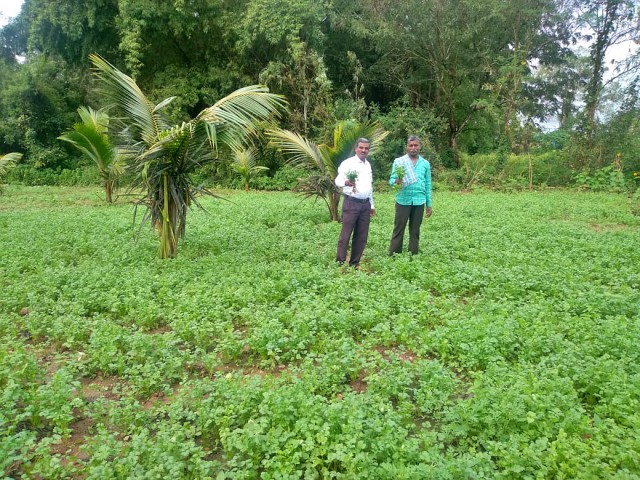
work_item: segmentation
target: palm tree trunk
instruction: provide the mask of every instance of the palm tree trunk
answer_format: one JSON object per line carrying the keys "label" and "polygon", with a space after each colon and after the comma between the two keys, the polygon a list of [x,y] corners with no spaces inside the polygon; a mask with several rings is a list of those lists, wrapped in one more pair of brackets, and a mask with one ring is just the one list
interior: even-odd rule
{"label": "palm tree trunk", "polygon": [[163,175],[163,209],[161,213],[162,220],[159,227],[160,243],[160,258],[175,258],[177,255],[177,238],[176,231],[177,209],[175,202],[170,195],[168,185],[168,175]]}
{"label": "palm tree trunk", "polygon": [[114,185],[112,181],[105,181],[104,186],[106,201],[106,202],[110,204],[114,202],[112,196],[114,188]]}
{"label": "palm tree trunk", "polygon": [[330,203],[329,207],[330,211],[331,220],[339,222],[340,221],[339,212],[340,193],[336,192],[330,192],[329,195]]}

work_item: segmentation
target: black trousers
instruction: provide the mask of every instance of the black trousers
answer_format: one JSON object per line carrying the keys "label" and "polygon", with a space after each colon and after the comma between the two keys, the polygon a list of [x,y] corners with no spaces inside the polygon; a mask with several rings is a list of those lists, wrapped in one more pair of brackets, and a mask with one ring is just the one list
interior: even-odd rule
{"label": "black trousers", "polygon": [[342,227],[338,242],[336,260],[341,263],[345,262],[350,238],[353,234],[351,253],[349,265],[358,267],[367,242],[371,215],[371,205],[368,199],[365,201],[357,200],[347,196],[344,199],[342,211]]}
{"label": "black trousers", "polygon": [[417,254],[419,250],[420,229],[424,213],[425,205],[401,205],[396,202],[395,209],[395,213],[394,226],[389,249],[389,255],[402,252],[404,233],[408,221],[409,224],[409,244],[408,249],[413,254]]}

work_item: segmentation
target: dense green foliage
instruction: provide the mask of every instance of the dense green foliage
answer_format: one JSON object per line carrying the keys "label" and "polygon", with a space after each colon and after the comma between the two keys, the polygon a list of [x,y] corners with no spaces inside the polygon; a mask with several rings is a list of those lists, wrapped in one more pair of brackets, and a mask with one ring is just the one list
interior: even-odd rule
{"label": "dense green foliage", "polygon": [[121,198],[111,206],[100,200],[100,190],[8,186],[0,201],[0,469],[12,478],[330,478],[413,479],[436,478],[635,478],[640,475],[640,316],[640,224],[625,195],[583,192],[436,194],[433,217],[424,223],[421,255],[386,257],[393,216],[393,195],[379,193],[362,271],[336,267],[333,261],[340,226],[328,219],[326,209],[289,193],[220,192],[232,202],[204,198],[205,211],[194,211],[179,259],[149,262],[156,248],[154,234],[145,230],[136,245],[131,224],[131,206]]}
{"label": "dense green foliage", "polygon": [[[90,78],[88,55],[96,53],[133,78],[154,104],[174,94],[176,98],[165,110],[172,125],[194,117],[204,108],[238,88],[259,82],[287,98],[290,106],[280,125],[319,144],[330,143],[332,131],[341,120],[379,121],[390,134],[375,163],[386,165],[402,151],[407,134],[419,134],[430,147],[430,158],[436,166],[460,172],[464,155],[526,154],[539,147],[535,137],[554,124],[569,138],[562,150],[571,171],[546,183],[563,185],[578,172],[590,173],[611,164],[616,153],[622,153],[625,178],[640,169],[638,150],[638,75],[640,52],[634,48],[626,59],[609,61],[608,54],[620,44],[630,45],[639,35],[637,2],[633,0],[448,0],[431,1],[343,0],[320,2],[313,0],[180,0],[157,2],[146,0],[108,0],[70,3],[62,0],[25,0],[20,15],[0,31],[0,153],[24,152],[22,179],[39,182],[83,166],[83,161],[56,138],[74,124],[78,106],[104,107]],[[268,167],[270,178],[283,166],[282,158],[258,146],[257,164]],[[230,167],[214,171],[215,182],[233,181]]]}

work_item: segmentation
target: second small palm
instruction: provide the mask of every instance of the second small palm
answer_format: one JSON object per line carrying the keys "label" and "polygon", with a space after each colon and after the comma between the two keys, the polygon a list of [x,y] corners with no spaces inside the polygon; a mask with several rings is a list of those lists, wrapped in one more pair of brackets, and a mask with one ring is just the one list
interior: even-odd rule
{"label": "second small palm", "polygon": [[231,167],[235,173],[242,177],[244,180],[245,192],[249,192],[249,187],[250,179],[257,173],[263,171],[268,170],[268,167],[256,165],[255,161],[256,151],[253,147],[245,150],[238,150],[234,151],[234,158]]}

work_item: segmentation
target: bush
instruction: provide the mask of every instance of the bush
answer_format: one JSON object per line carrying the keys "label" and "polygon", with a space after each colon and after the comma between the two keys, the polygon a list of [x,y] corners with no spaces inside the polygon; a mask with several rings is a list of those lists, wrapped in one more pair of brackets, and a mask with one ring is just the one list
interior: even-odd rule
{"label": "bush", "polygon": [[[308,171],[302,168],[288,166],[284,166],[276,171],[273,176],[266,175],[262,175],[251,177],[250,182],[250,189],[254,190],[275,191],[288,191],[293,189],[298,182],[298,179],[308,176]],[[214,180],[216,187],[221,188],[240,189],[244,189],[244,180],[236,175],[218,178]],[[199,179],[203,184],[211,183],[210,178],[202,175]]]}
{"label": "bush", "polygon": [[298,178],[303,178],[308,175],[308,171],[302,168],[287,165],[277,170],[273,177],[266,177],[256,178],[256,180],[261,180],[261,183],[256,185],[256,188],[274,191],[284,191],[293,189],[298,182]]}
{"label": "bush", "polygon": [[463,189],[467,186],[465,171],[462,169],[437,169],[432,171],[432,187],[434,191],[449,191],[451,190],[455,191]]}
{"label": "bush", "polygon": [[533,177],[531,182],[535,185],[562,186],[567,186],[571,183],[573,172],[569,164],[568,159],[564,151],[560,150],[555,150],[537,154],[523,155],[511,155],[505,168],[505,172],[508,177],[517,178],[526,178],[528,183],[529,160],[531,160]]}
{"label": "bush", "polygon": [[620,193],[628,191],[629,188],[622,172],[614,168],[613,164],[592,172],[586,171],[582,171],[576,174],[574,178],[576,186],[581,189],[593,191],[608,192],[615,192]]}
{"label": "bush", "polygon": [[574,172],[570,168],[564,151],[557,150],[536,154],[510,155],[506,158],[497,153],[469,155],[465,154],[461,155],[462,168],[458,170],[443,172],[446,183],[452,186],[457,185],[463,188],[468,188],[474,185],[483,185],[511,191],[527,188],[529,183],[529,165],[531,161],[532,173],[532,184],[536,186],[567,186],[571,184]]}
{"label": "bush", "polygon": [[27,186],[87,186],[100,185],[101,181],[96,166],[89,166],[72,169],[60,169],[56,170],[45,168],[38,168],[28,165],[19,165],[10,171],[7,177],[7,183],[21,184]]}

